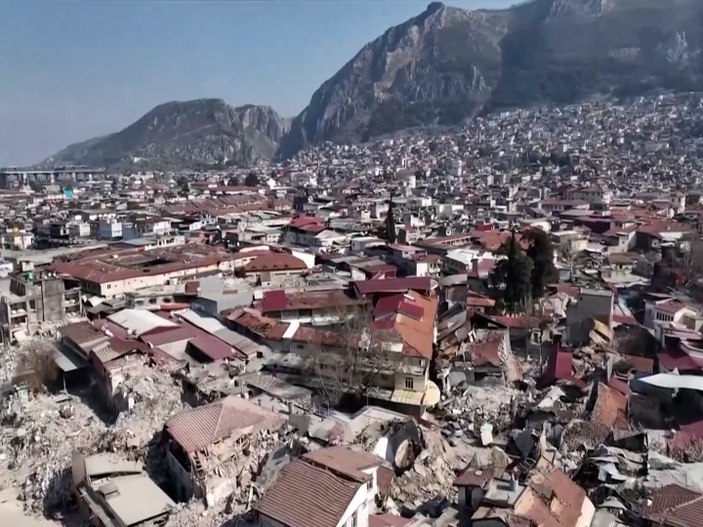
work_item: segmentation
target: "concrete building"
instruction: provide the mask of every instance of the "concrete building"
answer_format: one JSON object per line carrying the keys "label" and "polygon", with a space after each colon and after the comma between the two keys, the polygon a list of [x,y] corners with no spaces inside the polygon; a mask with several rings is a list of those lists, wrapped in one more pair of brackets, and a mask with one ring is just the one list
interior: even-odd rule
{"label": "concrete building", "polygon": [[149,478],[140,463],[123,460],[109,454],[98,454],[85,457],[78,453],[74,453],[72,459],[72,471],[73,489],[83,516],[95,527],[157,527],[165,524],[175,504],[157,484]]}
{"label": "concrete building", "polygon": [[0,319],[2,320],[3,336],[10,341],[16,340],[32,334],[44,324],[49,323],[59,323],[71,317],[79,317],[81,312],[81,299],[78,284],[70,281],[66,282],[61,278],[50,272],[43,272],[27,271],[11,276],[10,293],[2,296],[0,300]]}

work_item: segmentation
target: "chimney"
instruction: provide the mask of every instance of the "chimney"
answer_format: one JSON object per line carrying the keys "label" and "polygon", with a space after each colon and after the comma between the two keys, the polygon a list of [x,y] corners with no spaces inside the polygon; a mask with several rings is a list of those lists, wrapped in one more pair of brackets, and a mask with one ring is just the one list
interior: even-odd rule
{"label": "chimney", "polygon": [[510,475],[509,480],[509,488],[510,492],[516,492],[518,487],[518,484],[516,478],[512,475]]}

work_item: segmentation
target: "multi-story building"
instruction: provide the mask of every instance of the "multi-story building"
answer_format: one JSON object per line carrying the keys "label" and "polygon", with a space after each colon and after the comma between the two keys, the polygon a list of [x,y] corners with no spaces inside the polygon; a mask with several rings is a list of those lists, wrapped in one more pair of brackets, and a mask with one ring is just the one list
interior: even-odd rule
{"label": "multi-story building", "polygon": [[10,283],[10,292],[0,297],[0,318],[2,322],[3,337],[11,341],[33,334],[45,323],[60,323],[71,317],[80,317],[82,303],[78,283],[69,279],[65,280],[54,273],[30,270],[12,275]]}

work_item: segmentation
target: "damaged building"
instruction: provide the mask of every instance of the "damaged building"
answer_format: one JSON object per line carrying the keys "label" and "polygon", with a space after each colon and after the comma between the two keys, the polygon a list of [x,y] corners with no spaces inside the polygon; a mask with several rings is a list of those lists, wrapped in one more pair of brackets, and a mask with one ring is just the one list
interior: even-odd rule
{"label": "damaged building", "polygon": [[258,435],[274,432],[282,426],[286,419],[276,414],[240,397],[230,396],[213,403],[182,411],[168,420],[164,427],[164,444],[167,468],[179,499],[184,501],[193,497],[204,500],[208,505],[213,505],[233,493],[241,481],[240,477],[249,463],[247,451],[254,447]]}

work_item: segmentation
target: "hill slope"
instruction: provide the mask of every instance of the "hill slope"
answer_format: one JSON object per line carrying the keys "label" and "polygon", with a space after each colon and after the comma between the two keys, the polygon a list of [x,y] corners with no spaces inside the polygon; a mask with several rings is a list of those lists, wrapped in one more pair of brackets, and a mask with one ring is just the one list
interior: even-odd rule
{"label": "hill slope", "polygon": [[271,107],[251,105],[233,108],[220,99],[200,99],[184,102],[170,102],[157,106],[134,123],[119,132],[71,145],[45,160],[42,164],[82,164],[92,166],[118,166],[129,162],[134,158],[141,158],[146,166],[176,168],[190,166],[220,164],[248,164],[260,158],[271,158],[275,153],[279,140],[288,129],[290,121],[282,118]]}
{"label": "hill slope", "polygon": [[637,94],[656,88],[683,90],[700,89],[703,70],[703,3],[699,0],[535,0],[509,9],[472,12],[432,2],[420,15],[390,29],[366,46],[340,70],[314,93],[307,108],[294,119],[290,132],[283,139],[278,155],[284,157],[310,144],[326,140],[355,141],[421,124],[454,124],[478,112],[539,103],[567,103],[598,94]]}

